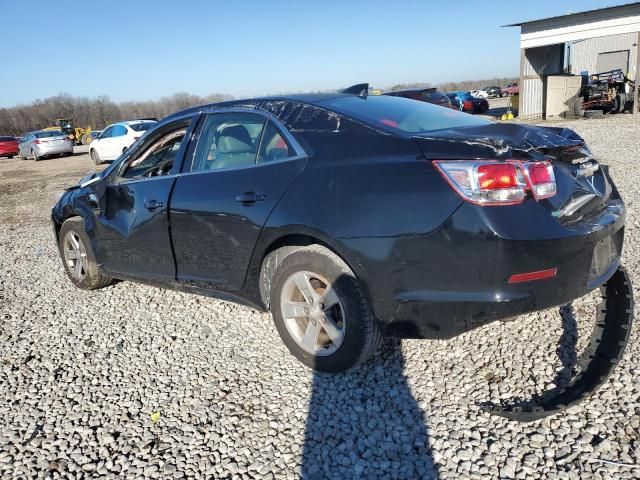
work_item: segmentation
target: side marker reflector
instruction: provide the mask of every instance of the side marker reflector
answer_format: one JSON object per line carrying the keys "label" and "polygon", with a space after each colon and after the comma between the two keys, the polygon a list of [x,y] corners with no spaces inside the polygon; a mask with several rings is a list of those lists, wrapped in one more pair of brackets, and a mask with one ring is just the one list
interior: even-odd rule
{"label": "side marker reflector", "polygon": [[519,274],[515,274],[509,277],[508,284],[513,284],[544,279],[551,278],[555,277],[557,273],[557,267],[549,269],[538,271]]}

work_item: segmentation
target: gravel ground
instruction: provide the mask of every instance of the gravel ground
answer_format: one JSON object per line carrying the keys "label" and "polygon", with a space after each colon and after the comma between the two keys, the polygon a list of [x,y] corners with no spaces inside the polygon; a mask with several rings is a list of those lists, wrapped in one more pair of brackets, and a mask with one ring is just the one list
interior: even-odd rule
{"label": "gravel ground", "polygon": [[[624,359],[604,387],[584,403],[554,417],[527,424],[514,423],[480,411],[478,402],[532,394],[563,378],[590,333],[594,299],[589,295],[567,307],[527,315],[508,323],[495,323],[448,341],[387,341],[374,359],[355,372],[333,376],[314,374],[296,362],[284,348],[268,315],[225,302],[122,282],[96,292],[76,291],[64,275],[48,223],[48,209],[55,191],[93,167],[86,154],[40,162],[0,159],[0,386],[0,477],[237,478],[341,478],[640,478],[640,427],[640,343],[636,326]],[[623,262],[640,286],[640,236],[637,211],[640,199],[640,183],[638,173],[640,119],[620,114],[600,120],[563,122],[585,136],[596,156],[609,165],[628,206],[627,233]],[[603,459],[632,465],[608,465]]]}

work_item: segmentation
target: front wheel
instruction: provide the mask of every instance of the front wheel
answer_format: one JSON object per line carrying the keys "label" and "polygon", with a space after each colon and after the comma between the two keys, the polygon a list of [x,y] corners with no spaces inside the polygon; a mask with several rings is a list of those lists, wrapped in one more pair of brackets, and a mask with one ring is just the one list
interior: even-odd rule
{"label": "front wheel", "polygon": [[69,278],[76,287],[86,290],[92,290],[104,287],[110,284],[113,280],[100,272],[94,254],[92,250],[90,241],[85,231],[84,222],[80,217],[74,217],[65,221],[62,226],[59,233],[59,251],[67,274]]}
{"label": "front wheel", "polygon": [[369,358],[378,347],[381,339],[381,333],[363,292],[360,282],[351,270],[336,254],[319,245],[313,245],[296,251],[285,257],[275,272],[270,299],[270,306],[276,327],[285,345],[296,358],[309,367],[323,372],[341,372],[356,366]]}

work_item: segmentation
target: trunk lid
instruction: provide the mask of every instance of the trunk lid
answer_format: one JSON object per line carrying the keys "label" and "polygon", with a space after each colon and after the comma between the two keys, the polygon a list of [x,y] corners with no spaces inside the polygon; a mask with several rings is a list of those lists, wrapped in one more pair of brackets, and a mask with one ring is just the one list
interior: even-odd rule
{"label": "trunk lid", "polygon": [[553,164],[558,190],[556,195],[540,202],[555,218],[564,223],[573,223],[599,213],[604,210],[612,195],[619,197],[608,175],[607,168],[599,164],[592,156],[583,139],[570,128],[544,127],[511,123],[490,123],[485,125],[447,129],[419,134],[414,137],[425,157],[429,160],[466,160],[487,159],[502,160],[515,159],[535,162],[547,160]]}

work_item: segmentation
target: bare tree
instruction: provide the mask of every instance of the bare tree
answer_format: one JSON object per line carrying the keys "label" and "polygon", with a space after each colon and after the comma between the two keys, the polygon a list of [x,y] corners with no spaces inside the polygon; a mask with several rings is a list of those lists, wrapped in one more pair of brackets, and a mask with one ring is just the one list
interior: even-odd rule
{"label": "bare tree", "polygon": [[27,132],[52,126],[57,118],[72,118],[76,126],[100,129],[109,124],[119,121],[153,117],[162,118],[177,111],[201,104],[217,102],[234,99],[229,95],[216,93],[203,97],[184,92],[180,92],[173,95],[154,101],[133,101],[117,103],[113,101],[107,96],[102,96],[94,98],[82,97],[75,97],[66,92],[42,100],[38,99],[27,105],[18,105],[14,107],[0,109],[0,135],[11,135],[20,136]]}

